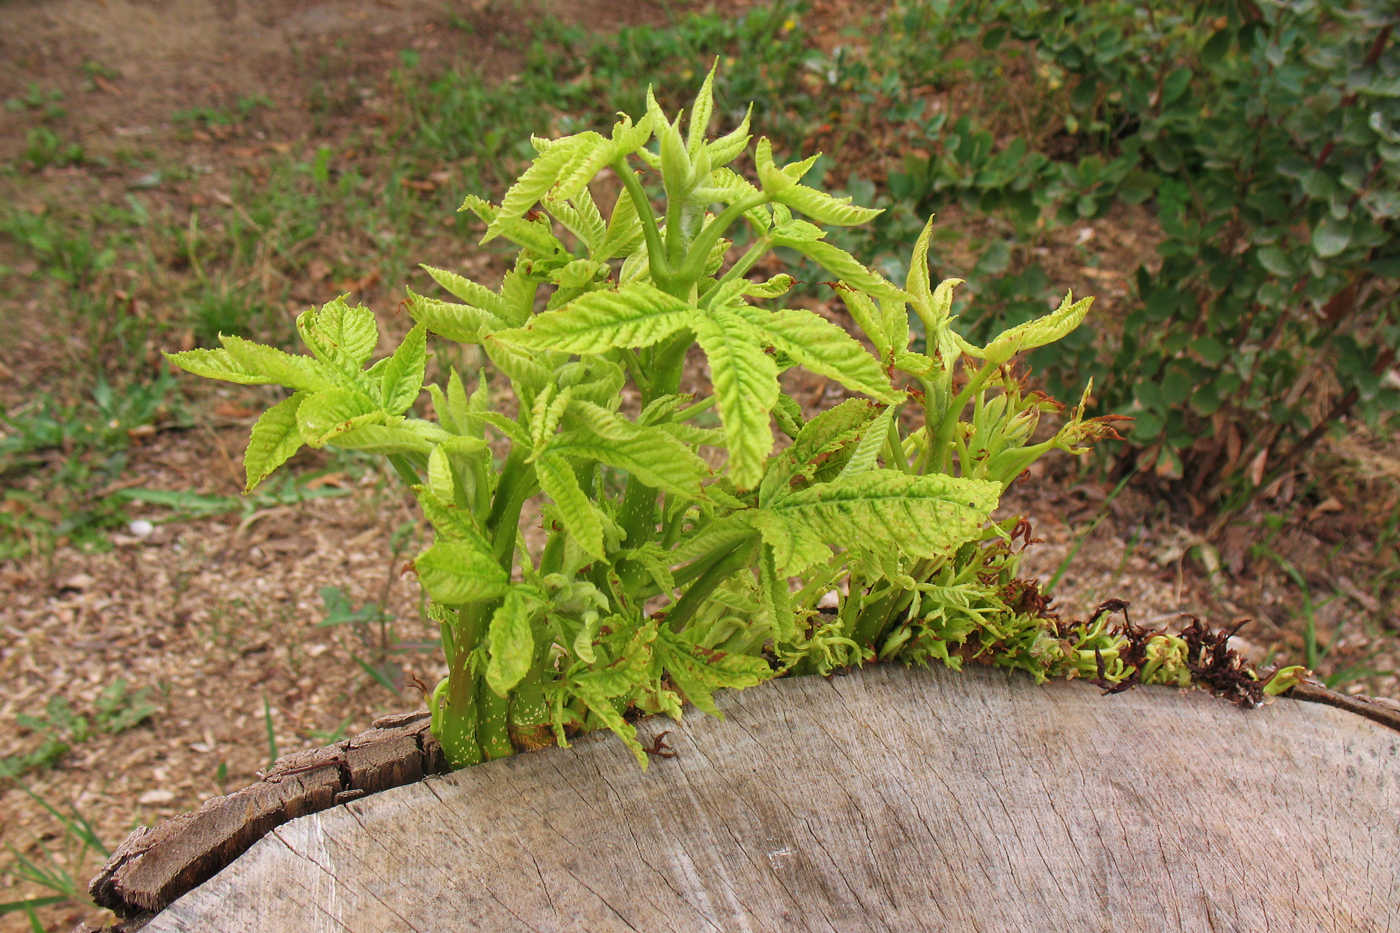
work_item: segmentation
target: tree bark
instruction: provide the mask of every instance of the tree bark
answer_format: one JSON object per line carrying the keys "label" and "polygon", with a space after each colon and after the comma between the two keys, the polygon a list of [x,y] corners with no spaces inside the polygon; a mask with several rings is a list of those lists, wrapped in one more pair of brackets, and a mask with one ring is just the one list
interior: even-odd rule
{"label": "tree bark", "polygon": [[921,671],[881,665],[847,677],[790,679],[720,697],[725,721],[691,713],[681,725],[657,718],[639,725],[644,742],[663,732],[674,757],[653,757],[645,774],[615,738],[600,735],[373,794],[276,827],[227,868],[152,918],[146,931],[588,930],[810,930],[969,929],[1389,930],[1400,915],[1400,733],[1343,710],[1287,698],[1247,711],[1200,693],[1146,687],[1108,697],[1084,682],[1037,686],[1023,677],[986,669]]}

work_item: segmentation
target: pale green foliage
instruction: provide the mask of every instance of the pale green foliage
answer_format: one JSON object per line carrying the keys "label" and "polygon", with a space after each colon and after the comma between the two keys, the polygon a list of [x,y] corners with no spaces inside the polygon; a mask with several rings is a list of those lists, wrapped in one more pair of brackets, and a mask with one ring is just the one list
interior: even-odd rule
{"label": "pale green foliage", "polygon": [[[247,384],[278,383],[294,391],[257,421],[245,457],[250,490],[305,444],[384,452],[411,486],[436,537],[414,564],[441,630],[449,672],[432,697],[433,728],[456,766],[593,728],[611,728],[647,763],[625,711],[679,713],[683,699],[714,713],[714,690],[748,686],[789,671],[826,672],[880,655],[955,661],[949,652],[980,632],[1002,644],[1021,632],[1048,670],[1064,668],[1040,643],[1045,620],[1009,605],[1001,593],[1014,577],[1007,522],[991,523],[1001,491],[1036,458],[1051,449],[1074,450],[1112,429],[1076,410],[1050,439],[1032,442],[1039,415],[1054,404],[1023,393],[1006,365],[1015,354],[1060,338],[1082,320],[1089,302],[1073,303],[976,348],[956,334],[949,313],[954,282],[932,287],[927,272],[928,229],[916,244],[910,280],[901,289],[827,241],[821,225],[863,224],[877,213],[800,184],[815,158],[780,166],[766,138],[755,146],[756,185],[725,166],[749,148],[748,120],[716,140],[705,136],[715,106],[708,77],[684,120],[668,118],[652,97],[641,120],[622,116],[610,132],[533,140],[538,155],[497,205],[471,196],[462,204],[519,253],[497,289],[430,266],[423,269],[455,301],[410,294],[406,306],[417,324],[392,354],[366,367],[379,338],[372,313],[338,300],[297,319],[309,358],[223,336],[221,348],[171,354],[172,362],[201,375]],[[814,312],[780,304],[793,277],[746,278],[758,261],[782,245],[821,265],[874,350]],[[497,410],[484,377],[470,397],[458,373],[427,389],[436,421],[411,416],[424,384],[426,334],[481,347],[514,401]],[[858,395],[804,422],[801,407],[782,393],[779,378],[792,365],[822,376]],[[710,394],[681,391],[687,352],[697,345],[709,367]],[[532,499],[541,507],[547,543],[529,550],[518,535],[523,505]],[[595,201],[591,181],[607,171],[623,188],[605,213]],[[911,347],[910,308],[925,324],[927,353]],[[831,590],[847,594],[835,616],[818,612],[816,602]],[[911,433],[899,414],[921,415]]]}

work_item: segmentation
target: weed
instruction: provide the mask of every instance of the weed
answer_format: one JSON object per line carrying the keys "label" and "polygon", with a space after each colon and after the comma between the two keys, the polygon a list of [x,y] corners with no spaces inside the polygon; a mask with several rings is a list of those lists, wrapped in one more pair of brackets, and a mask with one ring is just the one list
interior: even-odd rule
{"label": "weed", "polygon": [[49,699],[43,715],[20,714],[16,718],[16,725],[39,738],[39,745],[32,751],[0,759],[0,778],[13,779],[34,770],[52,767],[75,745],[87,741],[93,734],[93,729],[108,734],[124,732],[146,721],[158,710],[148,699],[149,688],[129,692],[126,679],[118,678],[98,695],[92,720],[75,712],[65,697],[56,694]]}
{"label": "weed", "polygon": [[71,804],[66,813],[21,783],[19,788],[57,821],[62,830],[63,850],[57,854],[41,841],[37,858],[25,854],[7,844],[12,860],[3,873],[22,884],[35,886],[54,893],[0,903],[0,916],[22,912],[28,917],[32,929],[44,930],[35,913],[37,909],[51,905],[70,904],[96,909],[87,892],[85,879],[88,871],[101,859],[107,858],[111,853],[100,839],[92,823]]}

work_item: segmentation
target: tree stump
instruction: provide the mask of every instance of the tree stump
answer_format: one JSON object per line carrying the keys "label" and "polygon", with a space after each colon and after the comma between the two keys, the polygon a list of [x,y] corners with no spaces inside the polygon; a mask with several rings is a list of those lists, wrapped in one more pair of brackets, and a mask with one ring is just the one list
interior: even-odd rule
{"label": "tree stump", "polygon": [[845,677],[788,679],[721,697],[722,721],[691,712],[682,724],[652,718],[638,728],[656,752],[645,774],[618,740],[605,734],[364,796],[275,827],[232,864],[154,916],[145,931],[627,930],[1164,929],[1191,930],[1394,930],[1400,905],[1400,732],[1346,711],[1285,698],[1248,711],[1199,692],[1144,687],[1109,697],[1085,682],[1037,686],[1026,678],[988,669],[920,671],[881,665]]}

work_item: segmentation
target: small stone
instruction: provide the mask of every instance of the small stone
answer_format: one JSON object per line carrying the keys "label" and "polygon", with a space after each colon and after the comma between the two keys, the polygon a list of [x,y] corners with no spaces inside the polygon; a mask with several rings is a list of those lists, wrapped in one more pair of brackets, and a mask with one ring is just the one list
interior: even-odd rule
{"label": "small stone", "polygon": [[156,789],[145,792],[138,798],[138,802],[143,805],[153,805],[170,803],[175,799],[175,795],[172,791],[163,789]]}
{"label": "small stone", "polygon": [[154,531],[155,527],[150,521],[143,519],[135,519],[129,523],[128,530],[134,535],[139,538],[145,538],[151,535]]}

